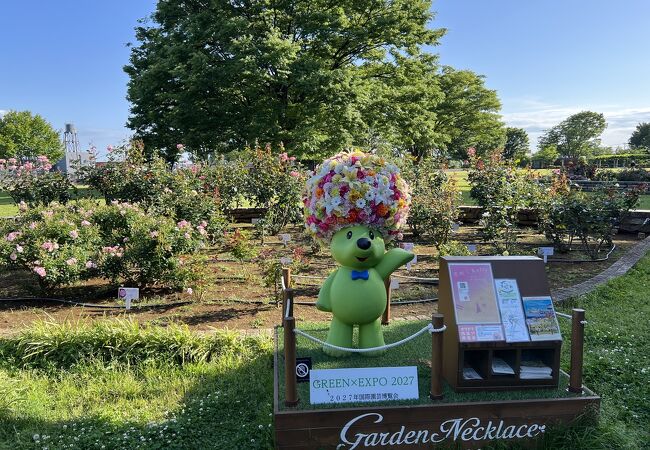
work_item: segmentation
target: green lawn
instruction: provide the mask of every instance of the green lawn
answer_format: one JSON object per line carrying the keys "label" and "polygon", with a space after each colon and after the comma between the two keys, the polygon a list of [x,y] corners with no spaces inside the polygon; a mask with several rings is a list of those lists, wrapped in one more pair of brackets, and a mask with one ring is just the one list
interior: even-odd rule
{"label": "green lawn", "polygon": [[[92,325],[40,325],[24,331],[23,336],[0,339],[0,449],[121,448],[234,449],[272,448],[272,348],[269,337],[242,338],[230,332],[206,336],[173,327],[144,328],[125,322],[109,321]],[[650,352],[650,254],[626,275],[560,309],[569,313],[572,306],[586,308],[585,384],[603,397],[600,423],[572,429],[554,429],[546,433],[541,449],[647,448],[650,437]],[[565,320],[560,320],[565,338],[563,368],[568,367],[569,327]],[[415,352],[416,343],[405,351]]]}

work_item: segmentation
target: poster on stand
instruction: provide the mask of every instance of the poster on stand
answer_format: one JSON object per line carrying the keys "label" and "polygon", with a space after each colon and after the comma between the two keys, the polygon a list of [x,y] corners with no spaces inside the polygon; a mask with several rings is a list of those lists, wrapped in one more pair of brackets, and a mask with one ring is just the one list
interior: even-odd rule
{"label": "poster on stand", "polygon": [[525,342],[530,341],[520,295],[516,279],[494,279],[498,303],[505,335],[506,342]]}
{"label": "poster on stand", "polygon": [[497,303],[491,264],[487,263],[451,263],[449,267],[452,295],[456,317],[458,324],[473,324],[477,325],[488,324],[500,326],[501,320]]}
{"label": "poster on stand", "polygon": [[552,300],[550,296],[541,296],[539,297],[523,297],[523,304],[527,326],[532,341],[557,340],[562,340],[561,335],[553,305]]}

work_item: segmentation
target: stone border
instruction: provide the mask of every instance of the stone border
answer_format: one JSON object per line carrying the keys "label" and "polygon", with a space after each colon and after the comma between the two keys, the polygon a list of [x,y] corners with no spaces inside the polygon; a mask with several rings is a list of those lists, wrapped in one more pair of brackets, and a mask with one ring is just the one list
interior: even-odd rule
{"label": "stone border", "polygon": [[583,295],[591,292],[600,286],[615,278],[625,274],[650,250],[650,235],[632,248],[608,268],[599,274],[583,282],[571,287],[556,290],[551,292],[554,302],[558,303],[563,302],[571,298]]}

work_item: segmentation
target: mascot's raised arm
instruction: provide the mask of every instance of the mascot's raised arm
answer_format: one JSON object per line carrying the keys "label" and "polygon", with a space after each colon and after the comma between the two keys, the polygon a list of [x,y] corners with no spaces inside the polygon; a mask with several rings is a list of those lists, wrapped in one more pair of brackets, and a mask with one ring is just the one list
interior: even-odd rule
{"label": "mascot's raised arm", "polygon": [[[351,348],[353,344],[353,326],[359,326],[359,348],[370,348],[384,346],[384,341],[381,326],[381,317],[386,307],[387,297],[384,281],[398,268],[411,260],[414,255],[396,247],[386,252],[384,244],[399,236],[401,228],[406,221],[410,198],[407,183],[400,177],[398,168],[381,157],[360,152],[339,153],[323,162],[309,179],[304,200],[307,230],[320,242],[329,243],[332,255],[340,266],[332,272],[321,287],[316,305],[319,310],[332,312],[333,316],[327,338],[327,343],[341,347]],[[323,350],[331,356],[343,356],[350,353],[324,346]],[[363,355],[376,355],[382,352],[368,352]]]}

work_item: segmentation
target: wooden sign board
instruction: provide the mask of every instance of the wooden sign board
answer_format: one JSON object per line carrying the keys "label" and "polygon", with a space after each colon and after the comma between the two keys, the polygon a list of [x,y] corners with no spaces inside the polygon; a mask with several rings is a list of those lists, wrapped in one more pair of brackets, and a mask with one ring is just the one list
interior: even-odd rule
{"label": "wooden sign board", "polygon": [[[277,351],[277,334],[276,345],[274,379],[274,398],[275,444],[277,449],[344,449],[353,450],[386,448],[399,449],[428,449],[436,446],[470,448],[482,448],[489,442],[499,442],[510,443],[528,441],[541,437],[554,425],[566,425],[581,417],[596,417],[601,399],[586,388],[583,395],[562,398],[452,403],[433,402],[429,404],[398,406],[366,406],[362,407],[300,410],[290,409],[280,411],[278,370],[280,357]],[[308,402],[307,398],[299,402]]]}

